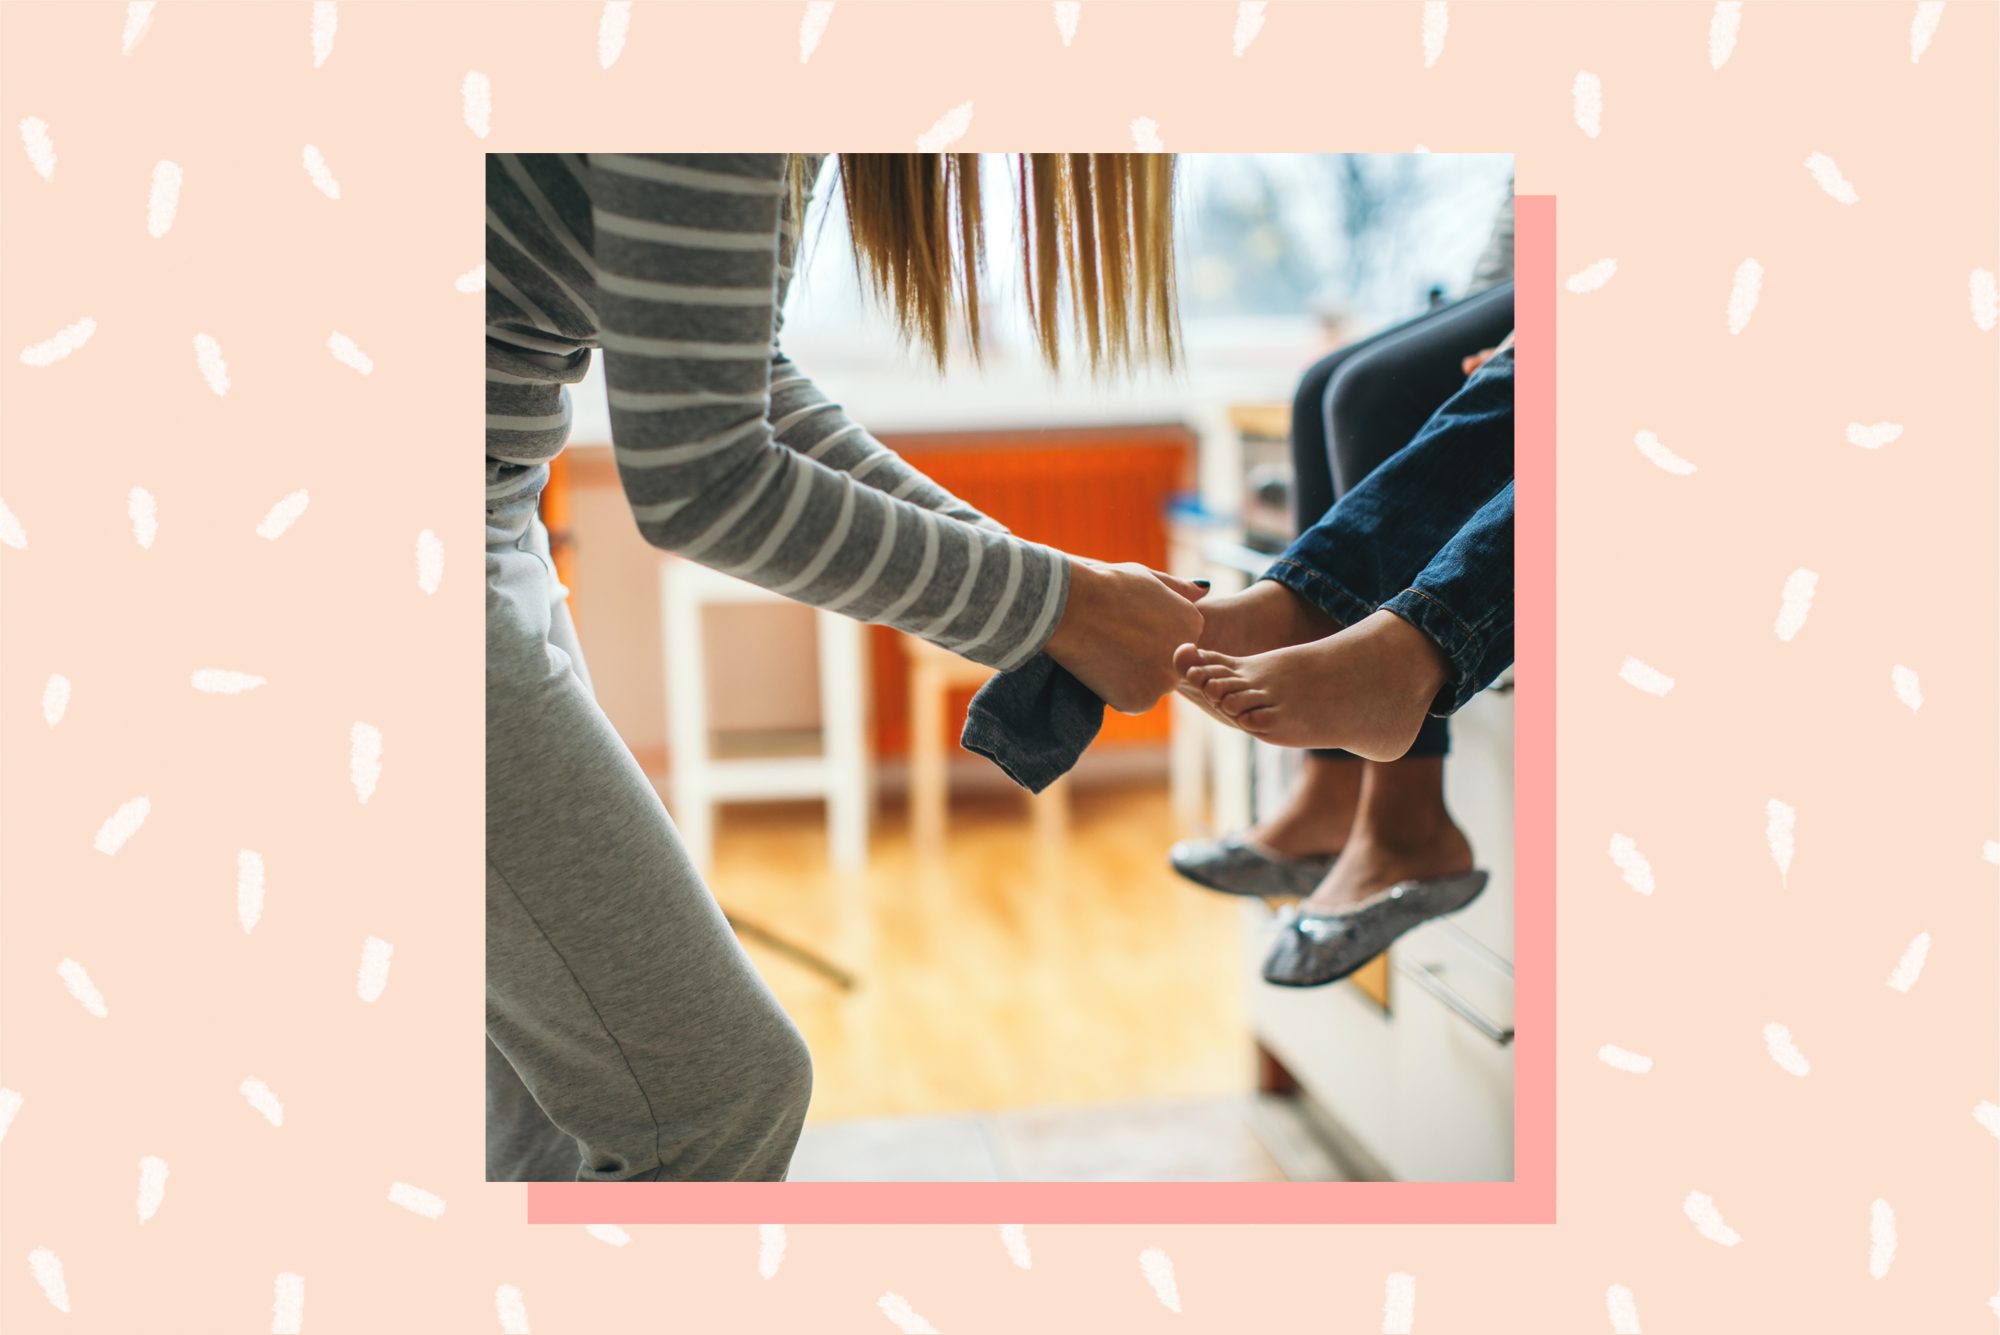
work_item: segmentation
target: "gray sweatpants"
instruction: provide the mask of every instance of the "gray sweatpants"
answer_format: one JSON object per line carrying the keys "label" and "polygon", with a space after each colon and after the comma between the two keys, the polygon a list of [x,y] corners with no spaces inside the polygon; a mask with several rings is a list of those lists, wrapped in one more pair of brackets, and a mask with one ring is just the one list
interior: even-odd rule
{"label": "gray sweatpants", "polygon": [[811,1091],[811,1061],[800,1034],[750,963],[686,853],[659,797],[595,701],[532,494],[488,507],[486,560],[487,1180],[782,1180],[793,1152]]}

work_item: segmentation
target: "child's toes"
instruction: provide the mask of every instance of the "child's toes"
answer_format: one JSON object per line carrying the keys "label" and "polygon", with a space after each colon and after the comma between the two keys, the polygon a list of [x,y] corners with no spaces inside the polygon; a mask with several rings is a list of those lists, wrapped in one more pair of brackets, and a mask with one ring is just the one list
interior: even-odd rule
{"label": "child's toes", "polygon": [[1263,736],[1269,733],[1277,721],[1277,710],[1268,703],[1261,706],[1249,709],[1240,714],[1231,714],[1231,721],[1242,730],[1257,736]]}
{"label": "child's toes", "polygon": [[1249,684],[1240,677],[1225,673],[1219,673],[1201,683],[1201,690],[1213,702],[1219,703],[1233,693],[1246,689]]}
{"label": "child's toes", "polygon": [[1203,666],[1202,652],[1195,644],[1182,644],[1175,652],[1172,660],[1176,670],[1184,676],[1192,674]]}
{"label": "child's toes", "polygon": [[1234,719],[1240,721],[1247,715],[1255,711],[1267,709],[1273,702],[1272,698],[1266,691],[1250,688],[1236,691],[1219,700],[1219,706]]}
{"label": "child's toes", "polygon": [[1194,667],[1184,673],[1184,679],[1197,688],[1205,686],[1208,682],[1233,675],[1233,670],[1224,666],[1203,664]]}

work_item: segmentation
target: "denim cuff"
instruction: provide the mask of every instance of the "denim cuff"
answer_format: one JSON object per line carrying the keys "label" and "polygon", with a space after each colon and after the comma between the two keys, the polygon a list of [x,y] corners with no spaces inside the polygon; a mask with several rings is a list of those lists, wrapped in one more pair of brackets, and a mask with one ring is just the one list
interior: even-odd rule
{"label": "denim cuff", "polygon": [[1288,589],[1344,627],[1354,625],[1376,610],[1371,603],[1312,567],[1287,559],[1279,559],[1259,578],[1273,581]]}
{"label": "denim cuff", "polygon": [[1436,599],[1413,588],[1396,595],[1381,605],[1424,633],[1447,659],[1448,679],[1432,701],[1427,712],[1434,717],[1448,716],[1463,706],[1482,689],[1477,673],[1487,647],[1487,635],[1471,627]]}

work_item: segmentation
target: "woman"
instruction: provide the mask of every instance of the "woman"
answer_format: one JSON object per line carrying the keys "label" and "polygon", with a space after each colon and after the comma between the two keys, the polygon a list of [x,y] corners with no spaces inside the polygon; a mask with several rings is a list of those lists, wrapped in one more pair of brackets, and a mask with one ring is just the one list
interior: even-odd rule
{"label": "woman", "polygon": [[[487,1120],[489,1180],[782,1179],[810,1097],[810,1059],[800,1036],[748,961],[682,847],[661,801],[593,699],[536,511],[548,464],[568,436],[567,392],[602,349],[618,475],[647,541],[814,606],[893,626],[1004,671],[1046,652],[1115,708],[1136,713],[1174,687],[1173,647],[1199,635],[1198,588],[1136,566],[1102,566],[1023,541],[923,477],[852,422],[779,351],[778,334],[806,202],[825,155],[489,155],[487,161]],[[1045,359],[1057,363],[1059,301],[1067,296],[1095,369],[1175,353],[1170,231],[1173,161],[1164,155],[1030,155],[1019,166],[1029,294]],[[857,259],[942,368],[955,311],[978,350],[980,211],[976,155],[842,155],[841,171]]]}

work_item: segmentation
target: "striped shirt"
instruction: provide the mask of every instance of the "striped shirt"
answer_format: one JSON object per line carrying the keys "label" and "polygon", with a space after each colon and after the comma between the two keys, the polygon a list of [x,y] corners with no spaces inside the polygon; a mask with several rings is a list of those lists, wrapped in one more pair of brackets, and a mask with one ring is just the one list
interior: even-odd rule
{"label": "striped shirt", "polygon": [[487,178],[487,492],[489,505],[539,490],[569,434],[569,386],[584,378],[593,349],[602,350],[617,473],[646,541],[807,604],[894,627],[989,666],[1010,670],[1032,657],[1054,631],[1067,600],[1069,568],[1059,552],[1021,540],[924,477],[855,423],[784,356],[778,341],[801,221],[790,216],[784,154],[702,155],[488,154]]}

